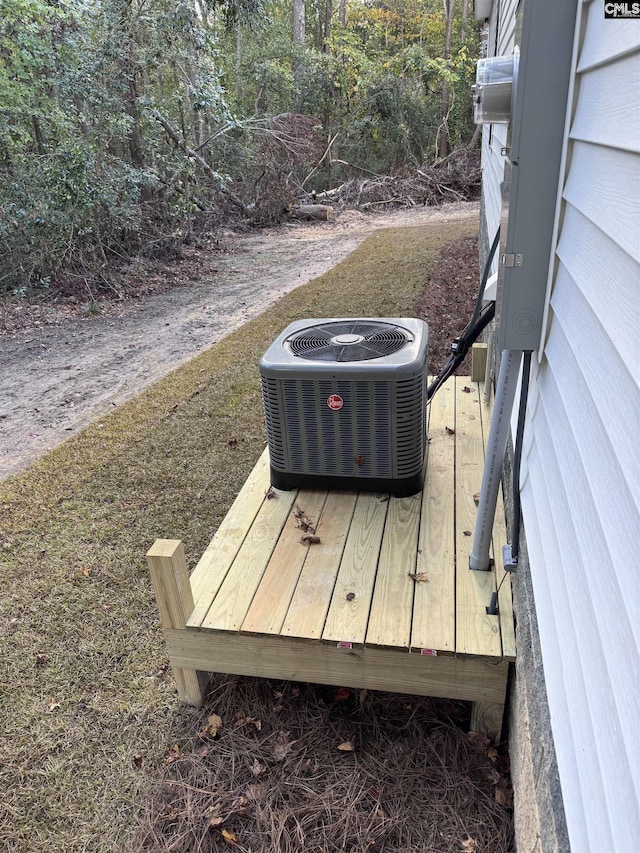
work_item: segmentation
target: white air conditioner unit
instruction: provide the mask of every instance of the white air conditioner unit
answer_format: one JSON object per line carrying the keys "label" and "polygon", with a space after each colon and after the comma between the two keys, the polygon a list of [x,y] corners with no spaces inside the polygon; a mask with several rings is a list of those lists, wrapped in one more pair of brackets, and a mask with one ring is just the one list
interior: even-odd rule
{"label": "white air conditioner unit", "polygon": [[271,467],[271,483],[277,488],[338,488],[363,491],[388,491],[399,497],[417,493],[423,486],[426,455],[426,391],[428,340],[428,327],[423,321],[409,318],[333,318],[296,321],[285,329],[272,344],[259,362]]}

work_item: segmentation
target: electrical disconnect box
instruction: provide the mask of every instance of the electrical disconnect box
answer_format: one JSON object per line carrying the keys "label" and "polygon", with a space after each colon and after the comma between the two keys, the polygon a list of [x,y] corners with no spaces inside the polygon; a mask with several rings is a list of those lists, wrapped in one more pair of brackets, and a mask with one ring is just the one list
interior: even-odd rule
{"label": "electrical disconnect box", "polygon": [[496,311],[498,321],[497,344],[500,349],[536,351],[540,343],[556,206],[570,78],[576,11],[576,0],[522,0],[518,10],[514,55],[480,60],[474,94],[474,115],[476,122],[509,123],[507,146],[503,153],[506,159],[502,197],[502,217]]}

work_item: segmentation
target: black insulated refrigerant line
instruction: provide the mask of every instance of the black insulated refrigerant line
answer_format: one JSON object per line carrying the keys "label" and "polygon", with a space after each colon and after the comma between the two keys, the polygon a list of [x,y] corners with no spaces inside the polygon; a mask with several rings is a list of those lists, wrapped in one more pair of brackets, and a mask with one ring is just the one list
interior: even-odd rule
{"label": "black insulated refrigerant line", "polygon": [[482,310],[483,297],[491,266],[492,261],[499,243],[500,229],[496,234],[486,261],[475,305],[473,314],[462,334],[454,341],[451,348],[452,352],[447,362],[438,375],[430,384],[427,390],[427,401],[430,401],[434,394],[455,371],[462,362],[471,346],[477,339],[486,326],[490,323],[495,314],[495,303],[491,302]]}

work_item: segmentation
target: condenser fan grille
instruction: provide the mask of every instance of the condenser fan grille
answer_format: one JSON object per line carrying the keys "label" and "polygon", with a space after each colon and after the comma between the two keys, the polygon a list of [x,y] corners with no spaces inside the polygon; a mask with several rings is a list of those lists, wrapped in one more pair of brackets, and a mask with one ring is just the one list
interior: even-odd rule
{"label": "condenser fan grille", "polygon": [[388,323],[358,320],[326,323],[315,325],[293,335],[287,339],[286,344],[290,352],[295,356],[306,360],[342,363],[361,361],[379,358],[393,354],[412,342],[413,338],[407,330]]}

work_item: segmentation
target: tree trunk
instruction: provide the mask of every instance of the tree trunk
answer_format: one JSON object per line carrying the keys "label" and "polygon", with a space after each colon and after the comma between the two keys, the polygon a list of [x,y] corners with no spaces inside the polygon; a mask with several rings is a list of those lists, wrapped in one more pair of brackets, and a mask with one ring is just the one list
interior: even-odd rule
{"label": "tree trunk", "polygon": [[305,42],[305,7],[304,0],[293,0],[293,44],[303,48]]}
{"label": "tree trunk", "polygon": [[339,22],[341,27],[344,28],[346,25],[346,0],[339,0]]}
{"label": "tree trunk", "polygon": [[238,106],[240,103],[242,91],[240,81],[242,64],[243,42],[243,37],[240,19],[236,23],[236,46],[235,69],[235,86],[236,102]]}
{"label": "tree trunk", "polygon": [[329,53],[329,42],[331,34],[332,17],[333,11],[332,0],[325,0],[325,9],[324,30],[322,42],[322,53]]}
{"label": "tree trunk", "polygon": [[[444,79],[442,85],[441,97],[442,119],[441,125],[439,131],[439,157],[442,159],[446,158],[449,152],[449,136],[448,123],[449,101],[449,88],[448,81]],[[450,60],[451,39],[454,9],[454,0],[443,0],[444,4],[445,22],[445,32],[444,59],[446,61]]]}
{"label": "tree trunk", "polygon": [[302,51],[305,44],[305,5],[304,0],[293,0],[293,60],[292,69],[296,92],[294,95],[294,100],[292,105],[293,111],[301,111],[300,97],[301,81],[303,69]]}

